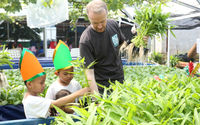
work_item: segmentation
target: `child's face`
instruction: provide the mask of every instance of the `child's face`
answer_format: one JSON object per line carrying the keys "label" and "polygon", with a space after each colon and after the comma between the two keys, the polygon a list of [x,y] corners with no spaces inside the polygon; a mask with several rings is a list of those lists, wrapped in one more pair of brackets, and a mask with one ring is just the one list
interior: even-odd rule
{"label": "child's face", "polygon": [[46,75],[42,75],[44,76],[41,76],[28,83],[28,85],[27,85],[29,89],[29,92],[30,90],[32,94],[36,96],[37,95],[43,92],[43,91],[45,87],[45,83]]}
{"label": "child's face", "polygon": [[73,78],[73,72],[72,74],[73,70],[73,67],[70,68],[65,70],[63,70],[59,71],[58,74],[60,80],[63,84],[68,85]]}

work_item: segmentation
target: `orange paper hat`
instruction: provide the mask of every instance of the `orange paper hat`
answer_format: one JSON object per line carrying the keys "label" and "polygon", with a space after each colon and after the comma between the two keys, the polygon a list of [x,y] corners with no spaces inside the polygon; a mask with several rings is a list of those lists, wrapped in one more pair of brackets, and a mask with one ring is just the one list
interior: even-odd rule
{"label": "orange paper hat", "polygon": [[37,59],[31,51],[27,49],[23,49],[22,53],[21,54],[19,65],[20,70],[22,77],[24,81],[31,81],[38,77],[45,75],[45,73],[41,65]]}

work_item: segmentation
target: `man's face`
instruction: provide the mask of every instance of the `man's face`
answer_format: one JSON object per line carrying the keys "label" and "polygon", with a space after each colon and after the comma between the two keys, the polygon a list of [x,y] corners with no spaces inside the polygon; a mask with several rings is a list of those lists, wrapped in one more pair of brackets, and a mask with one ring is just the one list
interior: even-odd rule
{"label": "man's face", "polygon": [[88,17],[92,26],[93,29],[98,32],[104,32],[106,27],[107,19],[107,14],[105,10],[101,11],[103,12],[98,13],[90,12],[88,13]]}

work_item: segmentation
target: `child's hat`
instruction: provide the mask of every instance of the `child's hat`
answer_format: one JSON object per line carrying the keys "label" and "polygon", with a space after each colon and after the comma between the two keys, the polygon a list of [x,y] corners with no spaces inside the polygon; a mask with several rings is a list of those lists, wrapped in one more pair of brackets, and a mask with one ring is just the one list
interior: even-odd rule
{"label": "child's hat", "polygon": [[59,40],[59,42],[56,47],[53,54],[53,60],[54,66],[56,70],[64,69],[68,69],[73,66],[72,65],[71,60],[72,62],[72,60],[69,48],[63,41]]}
{"label": "child's hat", "polygon": [[31,51],[27,49],[23,49],[21,55],[19,65],[20,70],[22,77],[24,81],[31,81],[38,77],[45,75],[45,73],[41,65],[35,56]]}

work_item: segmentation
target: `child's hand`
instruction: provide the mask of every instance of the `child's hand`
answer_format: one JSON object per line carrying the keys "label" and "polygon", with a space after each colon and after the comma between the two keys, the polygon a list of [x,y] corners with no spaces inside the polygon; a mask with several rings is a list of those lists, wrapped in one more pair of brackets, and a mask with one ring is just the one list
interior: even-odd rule
{"label": "child's hand", "polygon": [[80,96],[87,95],[91,93],[91,91],[90,87],[86,87],[84,88],[80,90],[79,89],[79,94]]}

